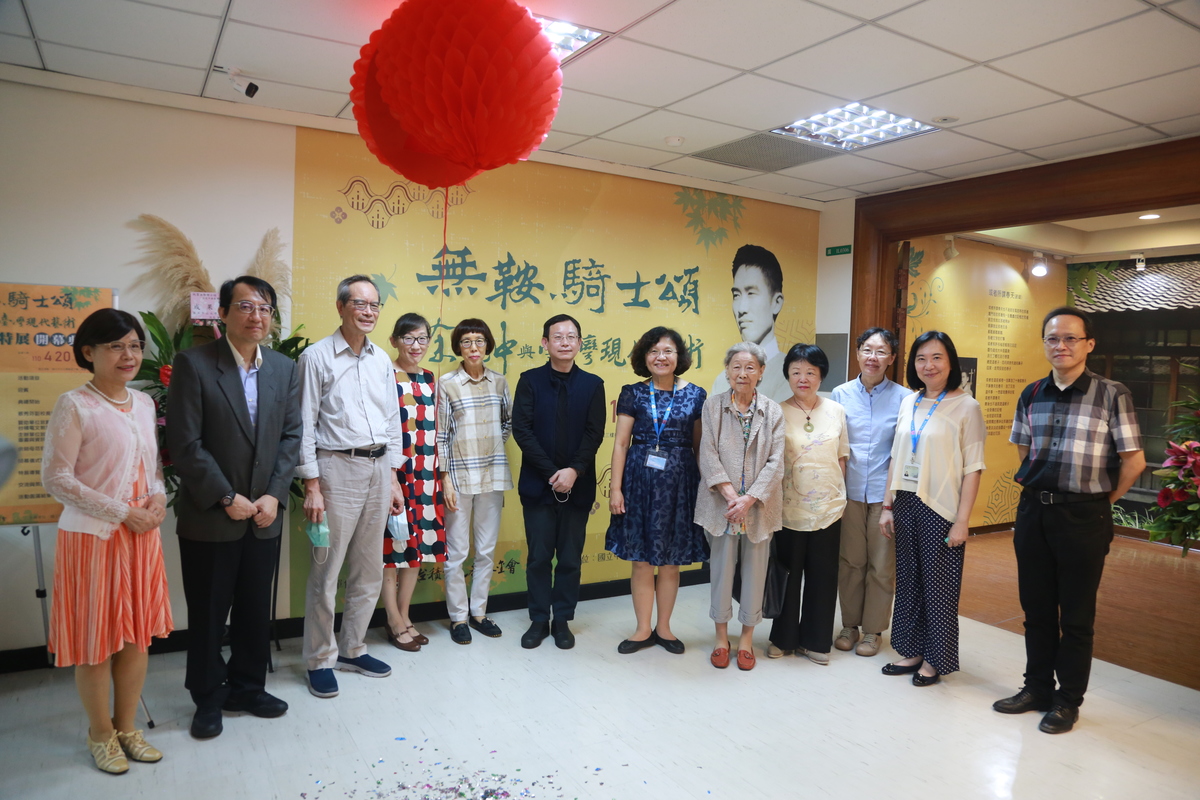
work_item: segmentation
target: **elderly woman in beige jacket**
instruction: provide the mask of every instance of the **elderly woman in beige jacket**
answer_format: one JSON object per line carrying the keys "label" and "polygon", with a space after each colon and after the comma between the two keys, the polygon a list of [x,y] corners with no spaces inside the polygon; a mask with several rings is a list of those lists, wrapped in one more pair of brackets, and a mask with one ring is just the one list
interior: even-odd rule
{"label": "elderly woman in beige jacket", "polygon": [[715,668],[726,668],[731,658],[727,624],[732,617],[732,586],[740,552],[742,587],[739,616],[742,627],[736,656],[739,669],[751,670],[756,662],[752,641],[754,628],[762,619],[762,604],[771,537],[782,525],[782,481],[785,435],[782,407],[757,391],[768,357],[756,343],[741,342],[730,348],[725,357],[725,368],[731,389],[709,397],[703,406],[699,466],[701,477],[694,521],[703,527],[710,544],[711,616],[716,625],[716,645],[709,659]]}

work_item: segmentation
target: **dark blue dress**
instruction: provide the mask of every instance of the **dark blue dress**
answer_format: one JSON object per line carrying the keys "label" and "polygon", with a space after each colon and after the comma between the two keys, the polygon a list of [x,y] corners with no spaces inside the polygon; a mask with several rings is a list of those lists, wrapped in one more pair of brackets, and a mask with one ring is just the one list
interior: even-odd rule
{"label": "dark blue dress", "polygon": [[[693,522],[700,475],[693,449],[693,433],[707,395],[704,389],[691,383],[675,391],[674,403],[659,442],[660,453],[666,457],[666,469],[656,470],[646,466],[647,453],[654,450],[655,434],[650,401],[651,387],[644,382],[623,386],[615,410],[634,419],[632,442],[627,452],[622,483],[626,514],[612,516],[606,537],[605,548],[624,560],[649,562],[653,566],[689,564],[708,560],[709,548],[701,527]],[[671,391],[654,390],[658,413],[662,417],[671,403]]]}

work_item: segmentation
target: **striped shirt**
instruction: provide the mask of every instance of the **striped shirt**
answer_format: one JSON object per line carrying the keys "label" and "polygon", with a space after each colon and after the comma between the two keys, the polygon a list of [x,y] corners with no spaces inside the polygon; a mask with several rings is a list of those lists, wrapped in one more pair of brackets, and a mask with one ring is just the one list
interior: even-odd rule
{"label": "striped shirt", "polygon": [[1052,375],[1026,386],[1017,402],[1010,442],[1030,449],[1014,478],[1023,487],[1044,491],[1093,494],[1111,492],[1118,480],[1121,463],[1120,453],[1142,450],[1141,436],[1130,390],[1122,384],[1086,370],[1075,382],[1064,390],[1058,389]]}
{"label": "striped shirt", "polygon": [[514,488],[504,445],[511,433],[512,403],[507,381],[503,375],[485,367],[482,376],[475,381],[461,367],[439,379],[437,417],[439,424],[437,439],[439,470],[448,474],[454,489],[461,494],[477,494]]}

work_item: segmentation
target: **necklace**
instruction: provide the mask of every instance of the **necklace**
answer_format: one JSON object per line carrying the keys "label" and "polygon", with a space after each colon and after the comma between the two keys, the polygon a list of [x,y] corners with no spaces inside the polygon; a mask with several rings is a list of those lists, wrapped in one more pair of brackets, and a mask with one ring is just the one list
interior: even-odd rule
{"label": "necklace", "polygon": [[123,405],[130,401],[131,397],[128,387],[126,385],[126,397],[122,400],[118,400],[111,397],[100,390],[95,386],[93,382],[89,381],[86,385],[93,391],[111,403],[118,406]]}
{"label": "necklace", "polygon": [[806,422],[803,428],[806,432],[810,433],[814,431],[814,426],[811,421],[811,413],[814,412],[819,402],[815,403],[811,409],[805,409],[794,396],[790,399],[793,404],[796,407],[804,413],[806,417]]}

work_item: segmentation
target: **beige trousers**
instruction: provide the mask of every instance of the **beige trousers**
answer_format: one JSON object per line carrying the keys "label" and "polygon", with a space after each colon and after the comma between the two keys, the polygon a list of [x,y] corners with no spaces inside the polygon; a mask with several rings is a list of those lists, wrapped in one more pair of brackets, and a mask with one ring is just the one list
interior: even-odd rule
{"label": "beige trousers", "polygon": [[895,550],[893,541],[880,533],[878,524],[883,504],[848,500],[841,522],[839,570],[839,595],[843,627],[861,627],[864,633],[881,633],[889,627],[895,590]]}

